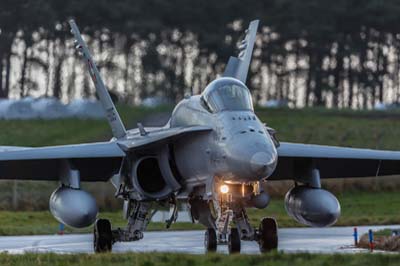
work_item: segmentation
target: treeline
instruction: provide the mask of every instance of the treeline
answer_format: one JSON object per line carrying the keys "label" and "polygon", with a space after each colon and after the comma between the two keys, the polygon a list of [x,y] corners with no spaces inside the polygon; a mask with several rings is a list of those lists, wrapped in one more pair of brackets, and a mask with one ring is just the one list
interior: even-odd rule
{"label": "treeline", "polygon": [[236,53],[237,43],[250,20],[257,18],[262,20],[248,82],[257,103],[270,99],[286,100],[290,106],[298,107],[315,105],[344,108],[369,108],[378,102],[398,103],[400,99],[400,2],[395,0],[315,0],[295,1],[291,0],[251,1],[227,0],[212,1],[156,0],[97,0],[0,0],[0,97],[53,96],[66,101],[76,97],[94,97],[94,92],[81,58],[77,57],[67,23],[69,18],[75,18],[89,45],[110,90],[123,101],[138,104],[144,97],[155,96],[166,97],[176,101],[186,93],[199,93],[211,79],[222,73],[229,56]]}

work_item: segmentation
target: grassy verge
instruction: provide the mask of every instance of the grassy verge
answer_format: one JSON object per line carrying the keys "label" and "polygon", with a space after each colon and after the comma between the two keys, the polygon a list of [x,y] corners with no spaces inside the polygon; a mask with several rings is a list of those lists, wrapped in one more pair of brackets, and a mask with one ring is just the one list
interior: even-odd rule
{"label": "grassy verge", "polygon": [[219,254],[199,255],[156,253],[127,253],[123,254],[102,254],[90,255],[86,254],[68,255],[44,254],[28,254],[17,256],[4,254],[0,254],[0,265],[5,266],[13,265],[17,266],[22,265],[38,265],[45,266],[49,265],[68,266],[73,265],[77,266],[82,265],[88,266],[95,265],[109,265],[118,266],[122,265],[149,266],[157,265],[162,266],[175,266],[186,265],[195,266],[200,265],[204,266],[211,265],[225,265],[229,266],[240,265],[250,265],[252,266],[265,265],[273,266],[278,265],[314,266],[325,265],[325,266],[348,265],[356,266],[360,265],[373,265],[378,266],[383,265],[388,266],[397,265],[400,260],[400,255],[366,254],[346,255],[296,254],[290,254],[274,253],[263,255],[232,255],[228,256]]}
{"label": "grassy verge", "polygon": [[[341,226],[350,225],[360,225],[375,224],[379,225],[386,224],[400,224],[400,199],[397,191],[391,192],[368,193],[364,192],[339,194],[338,198],[341,203],[342,211],[342,215],[337,224]],[[51,215],[49,211],[24,211],[18,212],[4,211],[0,211],[0,235],[21,235],[44,234],[53,234],[57,232],[59,224]],[[248,214],[253,225],[257,225],[262,217],[267,216],[272,216],[276,218],[280,227],[290,227],[301,226],[286,214],[284,207],[283,199],[272,199],[270,204],[267,209],[262,210],[250,209]],[[99,217],[110,219],[115,227],[124,227],[126,222],[122,217],[121,212],[101,212]],[[202,225],[187,223],[177,223],[172,225],[171,230],[182,230],[203,229]],[[165,223],[150,223],[148,230],[165,230]],[[83,233],[89,232],[93,229],[89,228],[81,230],[66,228],[66,233]]]}
{"label": "grassy verge", "polygon": [[400,112],[396,111],[392,112],[366,111],[338,110],[334,110],[314,108],[297,110],[283,109],[266,109],[264,108],[255,110],[260,119],[277,130],[279,140],[284,141],[346,146],[365,148],[393,149],[400,150],[400,142],[397,140],[400,133]]}
{"label": "grassy verge", "polygon": [[[260,119],[278,131],[278,137],[283,141],[289,141],[322,144],[352,146],[356,147],[390,149],[400,149],[400,142],[397,138],[400,134],[400,112],[396,111],[392,112],[333,110],[315,108],[294,110],[288,109],[273,109],[257,108],[256,112]],[[106,140],[112,137],[106,120],[80,120],[76,119],[42,120],[0,120],[0,145],[40,146],[47,145],[57,145],[71,143],[78,143],[87,141]],[[134,121],[139,121],[148,114],[160,112],[170,112],[173,107],[164,107],[152,109],[119,105],[118,109],[124,122],[128,128],[136,127]]]}
{"label": "grassy verge", "polygon": [[[110,128],[106,120],[83,120],[70,118],[72,119],[44,120],[39,119],[31,120],[0,120],[0,145],[9,146],[29,146],[33,147],[44,146],[83,143],[81,142],[89,142],[109,140],[112,137]],[[170,109],[161,107],[154,109],[133,107],[121,105],[117,107],[121,117],[128,129],[136,127],[134,123],[149,114],[155,112],[161,112]]]}
{"label": "grassy verge", "polygon": [[390,236],[392,235],[393,231],[392,229],[382,229],[384,230],[380,230],[376,231],[373,233],[374,237],[378,237],[385,236],[385,237]]}
{"label": "grassy verge", "polygon": [[[29,235],[52,234],[56,234],[59,229],[59,222],[55,220],[49,211],[24,211],[20,212],[2,211],[0,213],[0,235],[4,236],[9,235]],[[113,227],[126,227],[126,220],[123,219],[121,211],[115,212],[101,212],[99,217],[109,219],[112,221]],[[189,223],[177,223],[172,225],[172,230],[183,230],[204,229],[201,225]],[[165,223],[159,222],[149,223],[148,231],[154,231],[165,230]],[[87,233],[92,232],[92,227],[80,229],[65,227],[65,233]]]}

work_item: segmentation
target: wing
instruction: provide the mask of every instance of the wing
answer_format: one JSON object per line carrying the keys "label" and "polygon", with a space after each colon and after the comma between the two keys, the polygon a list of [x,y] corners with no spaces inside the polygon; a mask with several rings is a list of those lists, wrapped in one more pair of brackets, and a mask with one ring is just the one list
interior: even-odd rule
{"label": "wing", "polygon": [[0,179],[48,180],[59,180],[65,161],[69,162],[72,167],[80,172],[81,181],[107,181],[115,174],[119,173],[123,159],[126,155],[125,151],[132,151],[141,150],[149,148],[158,148],[167,143],[171,143],[178,138],[212,130],[211,128],[200,126],[191,126],[189,127],[163,128],[151,128],[146,131],[138,129],[131,131],[128,135],[127,139],[108,142],[104,142],[85,144],[43,147],[38,148],[18,147],[0,147]]}
{"label": "wing", "polygon": [[270,177],[272,180],[289,179],[296,179],[305,175],[311,167],[319,168],[321,178],[367,177],[391,175],[400,174],[400,152],[364,149],[348,148],[332,146],[313,145],[290,143],[281,142],[278,151],[278,164],[274,174]]}
{"label": "wing", "polygon": [[239,47],[240,52],[238,57],[230,57],[229,61],[223,74],[224,77],[232,77],[240,80],[244,83],[246,83],[247,76],[251,60],[253,50],[256,37],[257,30],[259,22],[258,20],[255,20],[250,23],[249,27],[246,31],[246,36]]}
{"label": "wing", "polygon": [[212,128],[204,126],[189,126],[187,127],[158,128],[150,128],[145,131],[138,129],[131,133],[129,137],[125,140],[119,141],[121,148],[125,150],[135,150],[147,148],[152,147],[156,147],[165,143],[171,143],[176,139],[185,136],[192,135],[197,133],[208,132],[212,130]]}
{"label": "wing", "polygon": [[63,161],[69,161],[75,169],[80,170],[81,181],[101,181],[108,180],[113,174],[118,173],[123,158],[125,153],[116,142],[100,142],[96,143],[74,145],[54,146],[37,148],[17,147],[4,147],[0,148],[0,179],[14,179],[37,180],[58,180],[60,176]]}

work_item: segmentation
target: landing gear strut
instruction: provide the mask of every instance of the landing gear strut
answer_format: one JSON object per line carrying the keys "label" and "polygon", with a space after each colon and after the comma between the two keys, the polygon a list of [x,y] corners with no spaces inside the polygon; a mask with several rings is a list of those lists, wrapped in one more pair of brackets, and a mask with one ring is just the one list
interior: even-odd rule
{"label": "landing gear strut", "polygon": [[[235,205],[233,205],[232,198],[231,194],[226,194],[221,196],[219,203],[220,210],[220,214],[216,222],[217,229],[218,235],[218,244],[228,244],[228,250],[230,254],[235,253],[240,253],[241,247],[241,235],[239,231],[239,224],[237,222],[235,218],[235,210],[231,208]],[[231,224],[232,220],[238,227],[238,228],[231,228]]]}

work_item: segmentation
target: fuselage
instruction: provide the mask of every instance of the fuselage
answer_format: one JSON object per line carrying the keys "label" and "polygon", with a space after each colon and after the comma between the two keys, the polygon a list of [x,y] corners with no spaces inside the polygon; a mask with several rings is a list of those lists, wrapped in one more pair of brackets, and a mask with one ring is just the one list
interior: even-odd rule
{"label": "fuselage", "polygon": [[[237,183],[246,183],[258,181],[271,175],[275,169],[277,162],[277,152],[274,144],[264,125],[255,114],[251,104],[246,104],[246,101],[251,101],[251,97],[246,86],[241,82],[232,78],[221,78],[210,83],[202,94],[185,98],[177,105],[172,114],[170,122],[171,127],[202,125],[211,127],[214,131],[192,138],[180,140],[174,148],[178,169],[188,184],[192,183],[205,182],[210,178],[217,177],[226,182]],[[225,90],[222,94],[230,99],[207,99],[205,93],[211,94],[220,89]],[[206,105],[216,104],[219,100],[220,107],[211,107]],[[238,99],[234,97],[250,97],[250,99]],[[229,90],[229,86],[234,86],[233,92]],[[223,102],[227,103],[229,108],[225,108]],[[207,104],[207,101],[215,101]]]}

